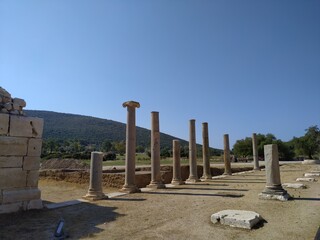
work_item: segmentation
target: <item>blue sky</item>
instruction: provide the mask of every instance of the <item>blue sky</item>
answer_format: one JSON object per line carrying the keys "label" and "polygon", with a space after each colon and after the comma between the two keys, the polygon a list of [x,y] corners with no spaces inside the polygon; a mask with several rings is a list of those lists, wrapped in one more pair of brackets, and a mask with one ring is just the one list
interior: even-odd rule
{"label": "blue sky", "polygon": [[34,1],[0,0],[0,85],[9,91],[13,97],[25,98],[28,109],[43,110],[79,114],[126,122],[126,111],[122,106],[123,101],[134,100],[140,102],[141,106],[137,111],[137,125],[146,128],[150,128],[150,111],[160,111],[160,131],[188,140],[189,119],[196,119],[197,142],[201,144],[201,122],[209,122],[210,146],[223,148],[223,134],[229,133],[231,147],[236,140],[251,136],[253,132],[266,134],[271,133],[284,141],[304,135],[305,129],[312,125],[320,125],[320,1],[306,0],[268,0],[263,1],[253,0],[175,0],[139,0],[135,1],[79,0]]}

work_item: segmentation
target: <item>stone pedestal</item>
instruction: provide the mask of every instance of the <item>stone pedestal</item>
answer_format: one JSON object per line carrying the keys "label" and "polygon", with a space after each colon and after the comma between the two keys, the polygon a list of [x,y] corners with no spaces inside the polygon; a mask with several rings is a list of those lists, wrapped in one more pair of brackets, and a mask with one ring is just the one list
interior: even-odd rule
{"label": "stone pedestal", "polygon": [[123,187],[120,191],[131,193],[140,192],[140,190],[135,184],[135,164],[136,142],[136,129],[135,112],[135,108],[139,108],[140,104],[137,102],[132,101],[128,101],[128,102],[123,103],[123,107],[127,107],[127,115],[126,138],[126,156],[125,163],[126,161],[125,172],[125,183]]}
{"label": "stone pedestal", "polygon": [[224,134],[224,160],[225,168],[224,175],[232,175],[231,165],[230,160],[230,153],[229,140],[229,136],[228,134]]}
{"label": "stone pedestal", "polygon": [[201,179],[205,180],[208,179],[212,179],[211,171],[210,166],[210,159],[209,146],[208,127],[208,123],[204,122],[203,124],[202,122],[202,133],[203,143],[202,147],[203,157],[203,174],[201,178]]}
{"label": "stone pedestal", "polygon": [[260,171],[259,162],[258,155],[258,151],[257,140],[256,133],[253,133],[252,138],[253,155],[253,161],[254,165],[253,170],[258,171]]}
{"label": "stone pedestal", "polygon": [[189,167],[190,172],[189,177],[186,181],[186,183],[193,183],[198,182],[200,181],[198,177],[197,170],[197,165],[196,146],[196,140],[195,125],[195,121],[196,120],[192,119],[189,124]]}
{"label": "stone pedestal", "polygon": [[266,179],[266,186],[262,193],[259,194],[259,198],[263,199],[272,200],[278,200],[285,201],[289,199],[290,197],[286,190],[283,189],[281,184],[280,175],[279,161],[278,152],[278,146],[275,144],[271,144],[269,145],[265,145],[264,148],[265,165]]}
{"label": "stone pedestal", "polygon": [[103,153],[99,152],[92,152],[91,155],[90,177],[90,180],[88,192],[83,198],[94,201],[97,200],[105,199],[108,197],[103,193],[102,188],[102,169]]}
{"label": "stone pedestal", "polygon": [[181,177],[181,172],[180,155],[180,144],[179,140],[173,140],[173,177],[171,183],[173,185],[180,185],[184,184]]}
{"label": "stone pedestal", "polygon": [[151,112],[151,181],[149,185],[146,187],[159,189],[161,188],[165,188],[165,183],[164,185],[161,179],[160,166],[160,140],[159,119],[159,113],[157,112]]}

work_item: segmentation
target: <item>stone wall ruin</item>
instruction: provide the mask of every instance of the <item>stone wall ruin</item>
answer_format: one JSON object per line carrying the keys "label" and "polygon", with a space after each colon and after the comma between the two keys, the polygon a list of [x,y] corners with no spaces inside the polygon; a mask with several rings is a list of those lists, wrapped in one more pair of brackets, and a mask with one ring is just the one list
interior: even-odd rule
{"label": "stone wall ruin", "polygon": [[38,188],[39,168],[42,143],[43,119],[39,118],[24,116],[23,109],[27,103],[22,99],[14,98],[4,89],[0,87],[0,214],[14,212],[21,210],[38,209],[42,208],[41,192]]}

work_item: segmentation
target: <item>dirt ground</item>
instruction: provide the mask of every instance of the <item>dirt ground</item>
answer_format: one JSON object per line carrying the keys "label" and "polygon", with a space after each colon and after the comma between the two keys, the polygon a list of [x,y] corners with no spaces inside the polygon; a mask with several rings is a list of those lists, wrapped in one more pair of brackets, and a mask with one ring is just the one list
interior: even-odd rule
{"label": "dirt ground", "polygon": [[[47,209],[0,215],[0,239],[54,239],[53,235],[58,222],[62,217],[65,221],[65,230],[71,239],[207,239],[268,239],[313,240],[320,224],[320,181],[307,183],[308,189],[287,189],[293,200],[286,202],[258,199],[258,195],[265,187],[265,171],[258,172],[248,172],[227,177],[194,184],[183,185],[165,189],[127,195],[89,203],[82,203],[75,205],[51,210]],[[228,209],[250,210],[260,214],[266,221],[253,230],[240,229],[211,223],[210,218],[211,214]],[[86,194],[88,186],[84,184],[67,183],[63,181],[41,180],[39,186],[42,192],[42,199],[48,202],[59,202],[77,199]],[[297,177],[302,177],[303,173],[313,170],[320,170],[320,166],[314,165],[291,164],[281,166],[281,183],[294,183]],[[105,188],[104,193],[118,192],[118,189]]]}

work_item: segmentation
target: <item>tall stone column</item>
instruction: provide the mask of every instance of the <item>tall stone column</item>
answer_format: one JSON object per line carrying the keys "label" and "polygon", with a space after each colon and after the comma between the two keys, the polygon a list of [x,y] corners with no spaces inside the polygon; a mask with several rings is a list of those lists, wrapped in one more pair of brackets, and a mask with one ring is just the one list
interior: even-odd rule
{"label": "tall stone column", "polygon": [[284,201],[289,200],[290,196],[282,187],[280,177],[279,159],[278,154],[278,146],[275,144],[264,145],[265,168],[266,176],[266,186],[262,193],[259,194],[259,198],[264,199],[279,200]]}
{"label": "tall stone column", "polygon": [[202,175],[201,179],[212,179],[211,171],[210,166],[210,162],[209,145],[208,128],[208,124],[209,123],[205,122],[203,123],[202,124],[202,133],[203,143],[202,147],[203,157],[203,177]]}
{"label": "tall stone column", "polygon": [[159,119],[159,113],[157,112],[151,112],[151,181],[149,185],[147,187],[160,189],[161,188],[165,188],[165,186],[162,181],[161,179],[160,166],[160,140]]}
{"label": "tall stone column", "polygon": [[103,154],[100,152],[93,152],[92,151],[91,156],[90,177],[89,188],[87,193],[83,198],[94,201],[95,200],[105,199],[108,197],[103,193],[102,188],[102,168]]}
{"label": "tall stone column", "polygon": [[224,158],[225,170],[224,175],[232,175],[231,165],[230,160],[230,153],[229,140],[229,136],[228,134],[224,134]]}
{"label": "tall stone column", "polygon": [[171,183],[171,184],[176,185],[180,185],[184,184],[181,177],[181,171],[180,154],[180,144],[179,140],[173,140],[173,177]]}
{"label": "tall stone column", "polygon": [[131,193],[140,192],[140,190],[135,184],[135,164],[136,142],[136,131],[135,112],[135,108],[139,108],[140,104],[137,102],[132,101],[128,101],[128,102],[123,103],[123,107],[127,107],[127,115],[126,138],[126,157],[125,162],[126,160],[125,175],[125,183],[121,191]]}
{"label": "tall stone column", "polygon": [[189,129],[189,167],[190,172],[189,177],[186,181],[186,183],[193,183],[198,182],[200,181],[198,177],[197,170],[197,165],[196,146],[196,141],[195,124],[195,120],[193,119],[190,120]]}
{"label": "tall stone column", "polygon": [[258,155],[258,151],[257,140],[256,133],[253,133],[252,138],[253,154],[253,158],[254,166],[253,170],[255,170],[260,171],[259,162]]}

